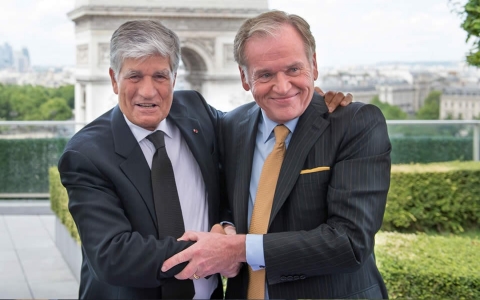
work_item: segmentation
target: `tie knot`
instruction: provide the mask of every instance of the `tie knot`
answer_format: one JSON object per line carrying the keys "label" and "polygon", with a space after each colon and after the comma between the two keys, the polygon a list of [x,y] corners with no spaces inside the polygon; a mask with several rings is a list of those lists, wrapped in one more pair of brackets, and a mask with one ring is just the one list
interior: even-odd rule
{"label": "tie knot", "polygon": [[147,139],[151,141],[154,145],[157,151],[160,148],[165,147],[164,136],[164,132],[158,130],[153,133],[147,136]]}
{"label": "tie knot", "polygon": [[290,132],[288,128],[284,125],[277,125],[274,129],[275,138],[276,140],[276,144],[283,143],[285,142],[285,140]]}

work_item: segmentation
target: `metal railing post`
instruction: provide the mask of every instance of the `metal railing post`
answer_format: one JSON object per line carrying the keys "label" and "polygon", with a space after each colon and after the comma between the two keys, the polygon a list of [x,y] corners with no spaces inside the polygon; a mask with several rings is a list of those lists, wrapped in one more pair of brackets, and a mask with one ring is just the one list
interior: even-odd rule
{"label": "metal railing post", "polygon": [[473,139],[473,160],[475,161],[479,161],[480,159],[480,124],[476,123],[478,124],[474,124]]}

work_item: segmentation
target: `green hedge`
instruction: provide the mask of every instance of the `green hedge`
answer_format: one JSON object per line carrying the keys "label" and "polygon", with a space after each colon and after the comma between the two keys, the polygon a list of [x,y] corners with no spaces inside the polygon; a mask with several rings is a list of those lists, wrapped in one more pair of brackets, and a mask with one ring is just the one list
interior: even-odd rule
{"label": "green hedge", "polygon": [[68,209],[68,195],[66,190],[61,183],[59,173],[57,167],[52,167],[48,169],[49,176],[49,180],[50,202],[52,211],[54,212],[61,222],[63,224],[64,224],[71,235],[79,244],[80,240],[75,223]]}
{"label": "green hedge", "polygon": [[49,189],[48,180],[48,168],[53,165],[56,165],[68,139],[64,138],[50,138],[48,139],[0,139],[0,193],[48,193]]}
{"label": "green hedge", "polygon": [[[0,193],[48,193],[48,188],[47,171],[49,167],[56,164],[68,140],[67,138],[52,138],[48,139],[0,139]],[[420,163],[459,160],[472,160],[472,138],[422,137],[392,137],[392,164],[416,162]]]}
{"label": "green hedge", "polygon": [[426,231],[451,232],[456,233],[469,229],[478,229],[480,221],[480,162],[457,162],[409,165],[393,165],[392,168],[390,189],[388,194],[383,226],[382,230],[407,232]]}
{"label": "green hedge", "polygon": [[428,136],[414,137],[409,136],[405,137],[391,137],[392,150],[391,157],[393,164],[424,163],[454,161],[468,161],[473,159],[473,138],[469,137],[454,137]]}
{"label": "green hedge", "polygon": [[454,237],[430,236],[423,234],[405,234],[381,232],[376,235],[376,257],[379,269],[384,279],[391,299],[480,299],[480,240],[463,237]]}
{"label": "green hedge", "polygon": [[[448,237],[408,234],[380,231],[376,237],[376,259],[388,289],[390,298],[395,299],[480,299],[480,240],[452,236]],[[404,217],[410,218],[408,211],[417,211],[410,205],[411,201],[402,202],[398,200],[392,200],[390,193],[396,191],[403,183],[394,177],[397,175],[401,177],[406,174],[429,174],[427,177],[435,181],[435,185],[446,187],[451,186],[453,191],[466,188],[457,186],[455,182],[440,182],[432,178],[438,175],[441,179],[451,173],[455,174],[460,169],[469,177],[479,177],[477,172],[480,168],[480,163],[463,163],[455,162],[450,164],[412,165],[394,166],[392,174],[392,186],[387,203],[386,217],[391,219],[383,224],[393,223],[393,220],[400,220]],[[61,184],[57,167],[50,167],[49,173],[51,205],[52,209],[69,231],[74,239],[80,243],[78,233],[73,220],[68,210],[68,196],[66,190]],[[435,196],[427,196],[423,202],[434,202],[430,205],[424,204],[422,208],[429,207],[434,209],[437,204]],[[436,218],[437,223],[440,219],[439,227],[447,227],[448,219]],[[420,219],[410,227],[414,228],[427,221]],[[393,206],[397,209],[399,217],[392,218]],[[405,188],[404,191],[413,191],[418,189],[414,184],[414,188]],[[414,197],[406,194],[402,198],[414,198],[422,195],[418,194]],[[475,197],[477,205],[477,221],[479,216],[478,211],[478,198]],[[467,207],[464,211],[467,215],[472,214]],[[457,210],[466,203],[460,205],[453,205]],[[447,212],[451,204],[443,207]],[[400,208],[402,204],[407,205],[406,209]],[[474,189],[474,193],[480,194]]]}

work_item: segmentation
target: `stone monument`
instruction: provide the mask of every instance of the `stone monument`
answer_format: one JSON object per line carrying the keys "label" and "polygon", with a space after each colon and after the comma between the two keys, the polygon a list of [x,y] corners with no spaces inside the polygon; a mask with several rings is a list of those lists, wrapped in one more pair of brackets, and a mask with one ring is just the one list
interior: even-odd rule
{"label": "stone monument", "polygon": [[75,118],[78,123],[88,123],[117,104],[117,97],[113,92],[108,74],[109,64],[109,41],[114,30],[125,21],[136,19],[157,19],[178,34],[181,42],[182,63],[177,76],[176,89],[193,89],[202,93],[208,103],[218,109],[227,111],[241,104],[252,100],[250,93],[245,92],[241,86],[238,68],[233,58],[233,42],[236,31],[245,19],[268,10],[268,0],[177,0],[173,1],[157,0],[76,0],[74,9],[67,15],[75,24],[76,52]]}

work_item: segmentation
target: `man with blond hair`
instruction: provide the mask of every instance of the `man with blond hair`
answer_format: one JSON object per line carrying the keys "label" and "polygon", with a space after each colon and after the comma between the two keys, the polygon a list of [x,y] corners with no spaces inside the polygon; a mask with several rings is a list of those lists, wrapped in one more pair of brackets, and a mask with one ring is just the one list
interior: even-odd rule
{"label": "man with blond hair", "polygon": [[244,89],[251,92],[255,101],[228,112],[221,120],[221,161],[225,171],[228,200],[237,234],[227,235],[190,231],[181,238],[197,242],[189,248],[167,260],[162,267],[164,271],[181,262],[190,262],[176,277],[180,279],[189,278],[193,272],[201,277],[227,270],[233,264],[238,264],[241,269],[238,275],[228,280],[226,297],[255,299],[272,298],[303,298],[326,299],[349,298],[376,299],[389,298],[384,282],[375,262],[374,253],[375,235],[381,227],[390,180],[390,145],[385,118],[376,106],[356,102],[339,108],[330,114],[322,96],[314,91],[314,82],[318,76],[315,40],[306,21],[298,16],[279,11],[270,11],[245,21],[235,37],[234,52]]}

